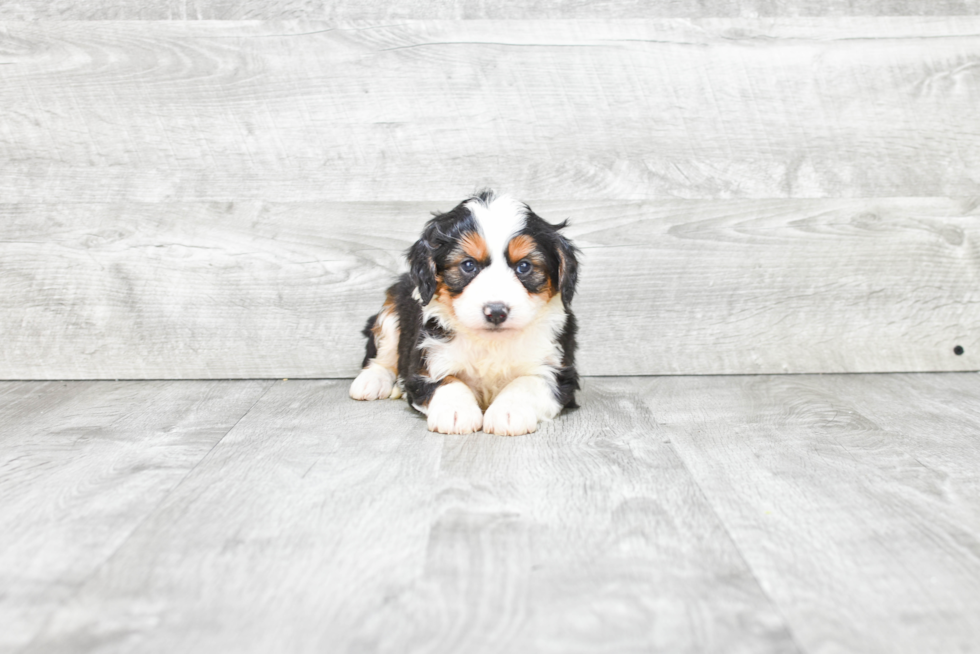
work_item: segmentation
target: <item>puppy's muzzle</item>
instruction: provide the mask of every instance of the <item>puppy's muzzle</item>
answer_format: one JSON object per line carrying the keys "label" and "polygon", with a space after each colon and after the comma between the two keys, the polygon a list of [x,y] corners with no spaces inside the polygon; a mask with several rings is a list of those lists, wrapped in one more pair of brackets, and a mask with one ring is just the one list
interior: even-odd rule
{"label": "puppy's muzzle", "polygon": [[507,318],[510,308],[502,303],[489,303],[484,306],[483,310],[486,320],[496,326],[502,324]]}

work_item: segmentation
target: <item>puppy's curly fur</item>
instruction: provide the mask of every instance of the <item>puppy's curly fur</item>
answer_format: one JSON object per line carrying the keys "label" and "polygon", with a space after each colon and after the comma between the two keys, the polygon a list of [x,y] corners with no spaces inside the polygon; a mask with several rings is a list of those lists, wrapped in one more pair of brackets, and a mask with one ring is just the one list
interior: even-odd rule
{"label": "puppy's curly fur", "polygon": [[480,430],[501,435],[516,435],[536,431],[539,422],[555,418],[564,407],[575,407],[575,391],[580,387],[574,361],[577,325],[571,307],[578,276],[578,250],[560,232],[568,223],[550,224],[535,214],[527,205],[486,190],[428,221],[419,240],[407,252],[410,270],[388,289],[381,311],[369,319],[363,332],[369,340],[362,370],[349,389],[352,397],[359,400],[406,397],[412,406],[426,415],[429,430],[445,433],[467,433]]}

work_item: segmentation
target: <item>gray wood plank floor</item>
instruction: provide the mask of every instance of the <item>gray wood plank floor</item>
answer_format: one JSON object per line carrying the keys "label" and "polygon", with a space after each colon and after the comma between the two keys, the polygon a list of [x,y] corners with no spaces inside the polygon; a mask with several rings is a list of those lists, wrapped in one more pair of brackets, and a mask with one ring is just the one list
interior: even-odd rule
{"label": "gray wood plank floor", "polygon": [[579,408],[528,437],[444,436],[427,433],[423,420],[402,402],[356,403],[346,397],[347,381],[7,382],[0,389],[0,652],[214,652],[218,651],[455,652],[966,652],[980,649],[980,375],[948,374],[740,377],[586,378]]}
{"label": "gray wood plank floor", "polygon": [[768,594],[779,607],[800,645],[808,651],[899,652],[959,652],[980,650],[980,375],[932,375],[710,378],[608,382],[611,388],[641,392]]}
{"label": "gray wood plank floor", "polygon": [[215,382],[171,381],[138,383],[0,383],[0,631],[0,651],[11,651],[33,636],[54,609],[71,596],[127,540],[138,526],[217,442],[235,425],[272,382]]}

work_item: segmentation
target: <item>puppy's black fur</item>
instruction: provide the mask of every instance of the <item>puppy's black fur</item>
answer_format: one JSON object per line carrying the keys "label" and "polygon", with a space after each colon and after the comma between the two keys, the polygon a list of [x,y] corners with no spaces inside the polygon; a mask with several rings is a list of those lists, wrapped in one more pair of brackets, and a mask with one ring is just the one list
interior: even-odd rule
{"label": "puppy's black fur", "polygon": [[[413,406],[425,407],[444,380],[430,378],[427,366],[427,350],[420,347],[423,341],[449,341],[457,336],[435,319],[424,320],[422,309],[435,300],[441,284],[448,298],[460,294],[470,279],[453,267],[452,257],[458,254],[461,242],[467,234],[479,233],[479,226],[467,203],[474,199],[487,205],[496,198],[492,192],[486,191],[461,203],[448,212],[435,214],[426,224],[420,237],[406,252],[409,268],[388,290],[384,310],[369,319],[363,333],[368,339],[363,368],[379,356],[380,320],[391,312],[398,317],[397,382]],[[567,408],[576,407],[575,393],[580,387],[575,362],[577,323],[571,307],[578,279],[578,250],[560,232],[568,223],[550,224],[525,206],[526,220],[523,228],[515,236],[527,236],[535,245],[535,254],[542,263],[539,270],[520,278],[528,293],[559,292],[566,317],[563,327],[554,340],[561,352],[561,363],[555,369],[553,392],[558,404]],[[516,266],[518,262],[507,261],[509,265]]]}

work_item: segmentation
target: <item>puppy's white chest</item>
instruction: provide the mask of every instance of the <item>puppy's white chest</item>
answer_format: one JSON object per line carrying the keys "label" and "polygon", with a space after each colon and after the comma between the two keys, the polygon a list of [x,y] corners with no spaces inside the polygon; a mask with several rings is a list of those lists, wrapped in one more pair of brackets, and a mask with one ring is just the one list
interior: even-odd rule
{"label": "puppy's white chest", "polygon": [[450,341],[431,344],[427,349],[427,361],[430,375],[434,378],[443,378],[449,375],[457,377],[471,388],[484,409],[491,404],[494,398],[514,379],[528,375],[535,375],[552,378],[561,361],[560,349],[543,330],[532,330],[522,334],[490,341],[458,334]]}

